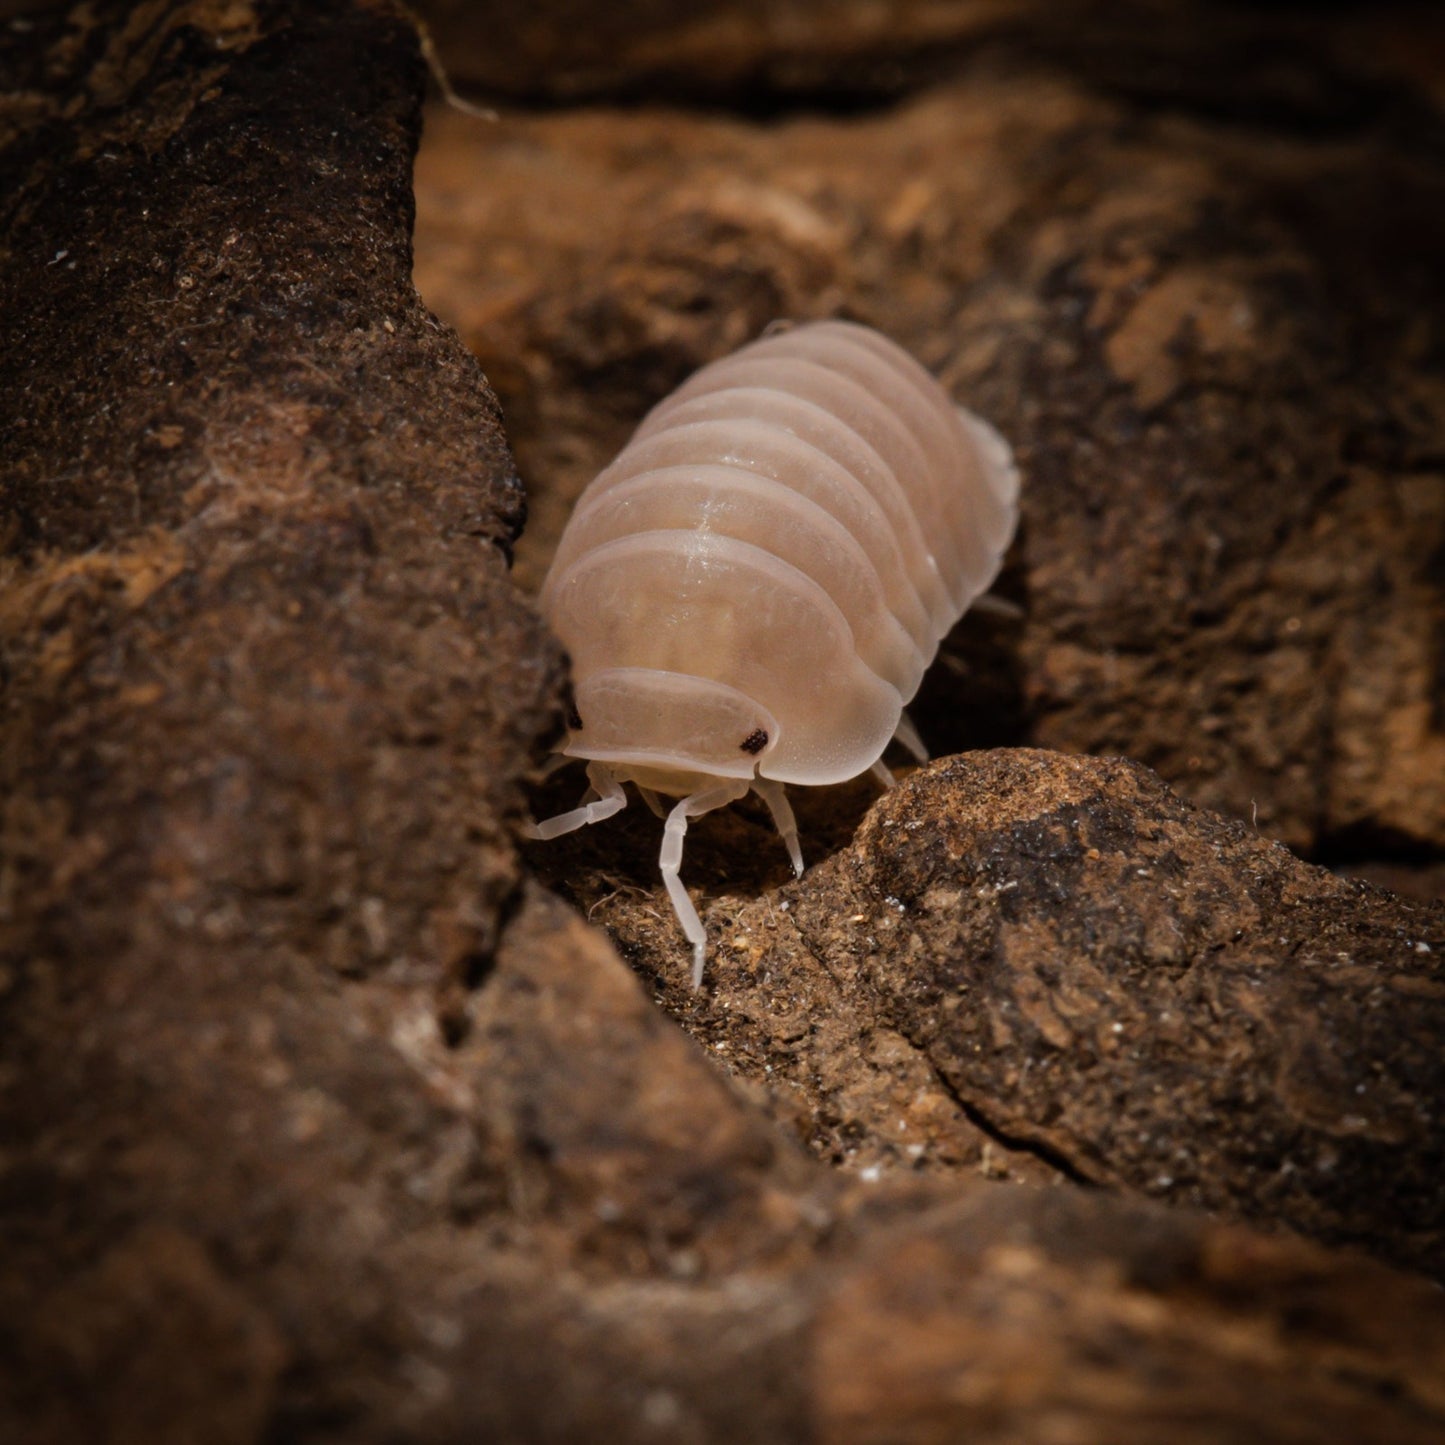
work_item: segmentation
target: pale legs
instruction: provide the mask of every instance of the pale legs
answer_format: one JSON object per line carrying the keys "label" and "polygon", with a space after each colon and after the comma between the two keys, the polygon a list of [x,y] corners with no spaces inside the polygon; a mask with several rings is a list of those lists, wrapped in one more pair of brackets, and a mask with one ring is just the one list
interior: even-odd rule
{"label": "pale legs", "polygon": [[604,764],[593,762],[587,767],[587,777],[591,785],[588,796],[594,791],[598,796],[594,801],[585,802],[577,808],[526,827],[529,836],[539,840],[548,840],[612,816],[627,806],[627,798],[622,785]]}
{"label": "pale legs", "polygon": [[894,739],[908,751],[918,763],[922,764],[930,761],[927,749],[909,715],[905,711],[900,714],[900,718],[894,734]]}
{"label": "pale legs", "polygon": [[666,821],[659,862],[664,883],[684,934],[693,947],[692,987],[695,991],[701,986],[706,954],[706,933],[699,916],[680,879],[679,874],[688,819],[699,816],[743,797],[753,784],[751,779],[732,779],[684,798],[671,810]]}
{"label": "pale legs", "polygon": [[[786,848],[795,874],[801,877],[804,867],[797,824],[783,785],[777,781],[755,777],[750,779],[728,779],[684,798],[667,812],[659,864],[666,890],[683,931],[693,950],[692,988],[697,989],[701,984],[706,955],[706,932],[679,876],[688,821],[744,797],[749,790],[755,791],[765,803]],[[529,835],[540,840],[548,840],[612,816],[628,805],[624,787],[605,764],[593,761],[586,770],[590,786],[585,800],[576,808],[527,827]],[[638,789],[653,811],[665,816],[657,794],[648,788]]]}
{"label": "pale legs", "polygon": [[767,806],[777,829],[785,845],[796,877],[802,877],[804,866],[796,820],[782,783],[760,777],[753,780],[752,787]]}
{"label": "pale legs", "polygon": [[[906,711],[901,714],[892,740],[902,746],[921,764],[929,761],[928,751]],[[871,773],[885,790],[890,790],[897,784],[893,774],[880,757],[872,766]]]}

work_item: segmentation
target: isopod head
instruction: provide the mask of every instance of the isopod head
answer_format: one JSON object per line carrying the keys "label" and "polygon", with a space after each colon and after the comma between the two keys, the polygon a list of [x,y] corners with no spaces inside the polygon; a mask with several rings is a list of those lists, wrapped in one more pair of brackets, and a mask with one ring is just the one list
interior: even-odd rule
{"label": "isopod head", "polygon": [[577,682],[575,722],[563,751],[568,756],[606,763],[614,776],[675,797],[690,794],[722,778],[752,779],[764,759],[777,746],[779,724],[763,706],[732,686],[700,677],[652,668],[618,667],[594,673]]}

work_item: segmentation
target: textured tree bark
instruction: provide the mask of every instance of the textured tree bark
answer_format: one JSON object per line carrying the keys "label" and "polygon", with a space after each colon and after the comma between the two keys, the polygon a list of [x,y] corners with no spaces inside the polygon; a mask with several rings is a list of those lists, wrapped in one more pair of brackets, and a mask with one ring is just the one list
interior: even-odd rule
{"label": "textured tree bark", "polygon": [[[486,376],[411,288],[411,176],[424,76],[413,26],[389,3],[185,3],[37,13],[3,30],[0,149],[0,1439],[462,1441],[1434,1440],[1445,1430],[1441,1272],[1442,909],[1334,878],[1242,823],[1194,809],[1143,767],[1013,746],[935,763],[879,803],[864,785],[798,800],[816,867],[796,885],[757,813],[704,819],[688,848],[715,947],[705,994],[686,990],[686,952],[660,899],[651,818],[519,851],[523,777],[561,725],[564,662],[506,572],[523,513],[509,438],[530,468],[538,517],[518,570],[535,576],[570,491],[677,374],[785,312],[848,311],[883,324],[1012,431],[1027,467],[1029,519],[1005,586],[1027,613],[952,644],[923,715],[936,740],[1129,747],[1191,795],[1318,846],[1351,830],[1438,848],[1430,687],[1440,434],[1431,267],[1440,154],[1345,88],[1344,133],[1270,138],[1280,116],[1162,115],[1077,37],[1013,53],[964,43],[902,75],[950,82],[886,115],[743,122],[644,112],[436,119],[423,177],[425,296],[462,326],[510,410],[507,438]],[[873,44],[825,46],[799,18],[814,97]],[[1305,685],[1322,673],[1334,689],[1322,715]],[[906,26],[970,8],[915,6]]]}

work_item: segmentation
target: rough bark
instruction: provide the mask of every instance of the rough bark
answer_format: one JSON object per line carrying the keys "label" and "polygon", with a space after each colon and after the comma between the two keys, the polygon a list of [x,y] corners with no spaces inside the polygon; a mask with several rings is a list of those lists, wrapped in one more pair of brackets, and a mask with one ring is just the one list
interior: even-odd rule
{"label": "rough bark", "polygon": [[[517,849],[521,778],[561,718],[563,660],[505,573],[522,501],[488,380],[410,286],[410,176],[423,76],[410,24],[388,3],[190,3],[82,7],[4,31],[0,120],[0,538],[0,1439],[23,1441],[780,1441],[1437,1439],[1445,1428],[1445,1310],[1436,1284],[1337,1246],[1346,1241],[1413,1269],[1440,1269],[1441,914],[1302,864],[1247,826],[1192,809],[1141,767],[1011,748],[937,763],[879,802],[865,785],[798,800],[815,869],[795,886],[756,810],[703,820],[688,848],[714,944],[707,992],[695,995],[653,871],[658,834],[645,815],[545,848]],[[685,368],[804,299],[879,319],[1014,427],[1030,468],[1032,513],[1007,585],[1029,614],[952,650],[951,682],[925,712],[940,737],[1089,738],[1090,699],[1043,706],[1055,632],[1156,639],[1147,611],[1175,607],[1162,565],[1123,582],[1065,572],[1069,540],[1137,568],[1101,492],[1129,424],[1145,439],[1123,499],[1156,547],[1189,543],[1163,503],[1168,446],[1217,469],[1223,433],[1285,405],[1280,447],[1326,399],[1352,420],[1403,363],[1391,325],[1438,277],[1402,274],[1378,313],[1322,283],[1243,341],[1211,349],[1201,304],[1102,367],[1116,324],[1192,258],[1214,284],[1210,197],[1228,180],[1221,134],[1197,169],[1160,160],[1166,131],[1087,83],[1028,74],[967,82],[884,118],[753,127],[668,116],[444,122],[427,195],[449,174],[483,249],[459,256],[468,331],[516,411],[509,427],[543,478],[532,574],[591,459]],[[1353,545],[1389,588],[1344,587],[1339,616],[1364,608],[1402,680],[1304,758],[1335,769],[1353,736],[1362,782],[1337,784],[1374,825],[1429,836],[1428,730],[1397,728],[1390,757],[1366,740],[1371,721],[1419,697],[1434,494],[1397,471],[1431,467],[1429,389],[1340,495],[1319,482],[1323,440],[1299,473],[1319,548],[1361,507]],[[1079,281],[1104,215],[1116,241],[1168,242],[1144,280]],[[1273,637],[1221,620],[1217,643],[1255,686]],[[1353,379],[1308,360],[1360,326],[1378,341]],[[1380,194],[1433,195],[1424,152],[1404,147]],[[1222,695],[1218,669],[1182,645],[1152,669]],[[1370,663],[1359,635],[1309,632],[1308,663]],[[1231,740],[1195,794],[1244,786],[1252,743]],[[1254,578],[1266,622],[1303,597],[1284,563]],[[1263,508],[1281,558],[1310,550],[1287,497]],[[1119,683],[1108,727],[1158,741]],[[1261,796],[1261,824],[1305,817],[1287,783]],[[662,137],[690,157],[688,190],[648,156]],[[1257,737],[1302,747],[1286,716],[1260,710]],[[506,242],[477,219],[477,194],[510,211]],[[1242,517],[1225,560],[1266,557]],[[1065,422],[1104,398],[1089,447]],[[1250,587],[1221,562],[1209,585],[1228,600]],[[987,683],[960,668],[983,647],[1000,665]],[[1358,178],[1356,136],[1326,174]],[[969,722],[962,708],[993,698],[1003,721]],[[962,152],[979,166],[899,173]],[[611,928],[619,952],[545,881]],[[634,240],[601,223],[628,204]]]}

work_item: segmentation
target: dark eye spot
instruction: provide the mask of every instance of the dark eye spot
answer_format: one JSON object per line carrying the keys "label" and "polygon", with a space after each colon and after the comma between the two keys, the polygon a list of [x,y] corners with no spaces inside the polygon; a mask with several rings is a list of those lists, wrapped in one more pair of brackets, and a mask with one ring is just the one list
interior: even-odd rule
{"label": "dark eye spot", "polygon": [[567,713],[567,724],[570,729],[574,731],[583,729],[583,722],[577,709],[575,704],[569,703]]}
{"label": "dark eye spot", "polygon": [[740,746],[742,751],[751,754],[758,754],[767,744],[769,739],[766,731],[761,728],[757,728],[744,739]]}

